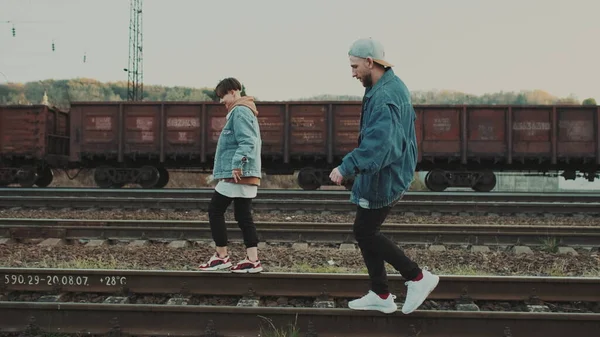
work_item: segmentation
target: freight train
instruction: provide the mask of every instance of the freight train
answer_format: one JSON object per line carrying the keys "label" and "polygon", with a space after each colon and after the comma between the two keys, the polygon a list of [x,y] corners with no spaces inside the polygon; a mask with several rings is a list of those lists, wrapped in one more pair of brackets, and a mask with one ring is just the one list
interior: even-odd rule
{"label": "freight train", "polygon": [[[0,186],[15,184],[25,187],[46,187],[52,182],[54,169],[94,169],[94,182],[101,188],[117,188],[129,184],[137,184],[143,188],[162,188],[169,182],[169,171],[175,169],[193,169],[203,172],[211,172],[218,136],[225,122],[226,111],[222,104],[214,102],[73,102],[68,112],[43,105],[23,105],[0,106]],[[467,187],[477,191],[491,191],[496,183],[495,171],[561,172],[566,179],[574,179],[578,173],[592,181],[596,178],[600,163],[600,106],[554,105],[415,105],[418,146],[418,171],[428,171],[424,184],[432,191],[442,191],[449,187]],[[337,166],[343,157],[357,145],[361,107],[361,101],[312,101],[262,102],[257,103],[263,144],[262,153],[263,170],[268,174],[292,174],[298,172],[298,185],[305,190],[314,190],[323,185],[331,185],[328,176],[331,169]]]}

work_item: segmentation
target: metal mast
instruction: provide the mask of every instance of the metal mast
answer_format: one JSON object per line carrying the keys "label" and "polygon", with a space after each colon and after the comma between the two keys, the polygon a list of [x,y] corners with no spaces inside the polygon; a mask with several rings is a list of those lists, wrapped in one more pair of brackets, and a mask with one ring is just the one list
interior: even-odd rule
{"label": "metal mast", "polygon": [[143,48],[142,44],[143,40],[142,25],[142,0],[130,0],[130,14],[129,37],[129,57],[128,68],[124,70],[128,71],[128,100],[133,101],[137,101],[142,100],[143,96]]}

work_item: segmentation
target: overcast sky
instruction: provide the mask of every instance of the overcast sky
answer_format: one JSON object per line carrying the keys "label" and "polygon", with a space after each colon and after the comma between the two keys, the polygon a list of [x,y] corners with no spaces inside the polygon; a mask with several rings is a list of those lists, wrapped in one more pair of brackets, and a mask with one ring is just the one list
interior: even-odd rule
{"label": "overcast sky", "polygon": [[[479,95],[487,92],[541,89],[562,97],[573,93],[580,99],[592,97],[600,100],[600,0],[489,0],[367,1],[340,0],[266,1],[143,0],[144,83],[172,86],[213,87],[221,78],[232,76],[239,78],[247,87],[248,94],[263,100],[282,100],[322,94],[362,95],[361,83],[352,78],[347,56],[348,47],[357,38],[370,36],[384,43],[388,60],[396,65],[395,71],[412,90],[451,89]],[[33,81],[52,78],[59,79],[86,77],[106,81],[127,80],[128,44],[129,0],[0,0],[0,73],[0,83]],[[11,34],[12,24],[5,21],[15,21],[16,37]],[[51,52],[52,39],[57,51]],[[87,53],[87,62],[83,63],[83,54]]]}

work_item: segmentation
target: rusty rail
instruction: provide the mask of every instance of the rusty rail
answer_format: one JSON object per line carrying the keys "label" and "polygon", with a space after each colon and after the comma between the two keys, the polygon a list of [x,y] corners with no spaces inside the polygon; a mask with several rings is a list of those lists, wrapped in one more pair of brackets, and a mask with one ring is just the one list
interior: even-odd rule
{"label": "rusty rail", "polygon": [[[31,219],[5,218],[0,220],[0,236],[19,240],[27,238],[60,238],[69,240],[102,239],[193,240],[211,240],[209,223],[206,221],[172,220],[92,220],[70,219]],[[386,223],[382,228],[382,232],[395,241],[406,244],[436,243],[451,244],[503,245],[518,243],[531,246],[544,245],[544,239],[553,238],[561,245],[572,246],[600,246],[600,228],[596,226],[559,226],[555,225],[537,226],[515,225],[474,225],[452,224],[408,224]],[[261,240],[268,242],[293,242],[297,241],[318,242],[354,242],[351,223],[260,222],[256,222]],[[241,233],[235,222],[227,222],[231,241],[241,241]]]}
{"label": "rusty rail", "polygon": [[[171,294],[235,296],[299,296],[314,297],[323,296],[351,298],[361,296],[368,287],[368,276],[362,274],[288,273],[234,274],[225,272],[169,271],[154,270],[150,271],[133,270],[71,269],[0,268],[0,291],[29,291],[44,292],[48,291],[73,292],[156,294]],[[439,285],[430,296],[430,299],[448,299],[495,300],[517,301],[524,300],[559,301],[600,301],[600,278],[560,277],[467,276],[442,275]],[[390,290],[399,294],[405,291],[404,280],[399,274],[389,275]]]}
{"label": "rusty rail", "polygon": [[[41,189],[21,188],[2,188],[0,192],[0,197],[68,197],[87,198],[91,197],[100,198],[144,198],[167,199],[201,199],[210,198],[215,190],[211,188],[177,189],[137,189],[133,188],[119,189],[79,188],[45,188]],[[403,197],[403,201],[476,201],[551,202],[600,202],[600,194],[592,192],[588,193],[579,192],[575,193],[558,192],[554,193],[508,192],[449,192],[409,191]],[[333,200],[349,200],[350,192],[342,190],[322,190],[312,191],[281,189],[260,189],[256,199],[306,199]]]}
{"label": "rusty rail", "polygon": [[[600,215],[600,202],[569,202],[567,197],[564,201],[549,202],[529,201],[488,201],[482,200],[450,201],[402,200],[392,209],[392,213],[448,213],[455,214],[461,212],[467,214],[474,213],[478,214],[491,212],[504,214],[523,213],[544,214],[542,213],[563,214],[585,213],[591,215]],[[186,198],[102,197],[93,197],[83,196],[79,197],[45,196],[0,196],[0,207],[44,208],[74,208],[85,209],[89,208],[108,209],[150,209],[207,210],[210,198]],[[269,211],[277,210],[287,212],[301,210],[313,212],[325,211],[340,212],[352,212],[357,207],[346,200],[308,199],[271,199],[259,198],[253,201],[254,210]]]}
{"label": "rusty rail", "polygon": [[209,337],[258,335],[260,326],[268,326],[263,317],[269,319],[277,327],[285,327],[291,324],[296,324],[303,336],[331,337],[336,336],[408,336],[415,337],[470,336],[486,337],[509,336],[528,336],[563,337],[571,334],[580,337],[595,337],[600,329],[600,314],[485,312],[420,311],[405,316],[398,312],[388,315],[371,312],[359,312],[346,309],[285,308],[252,308],[220,306],[114,305],[74,303],[36,303],[0,302],[0,315],[3,321],[0,331],[22,331],[31,322],[45,331],[57,333],[86,333],[103,334],[111,331],[140,335],[201,336]]}
{"label": "rusty rail", "polygon": [[[104,334],[109,332],[148,335],[238,336],[258,333],[260,327],[268,325],[263,318],[269,319],[278,328],[295,322],[303,336],[365,336],[375,334],[379,336],[513,336],[530,335],[531,331],[543,337],[564,336],[569,333],[582,337],[595,335],[600,328],[600,314],[576,313],[552,313],[419,310],[408,316],[398,312],[390,315],[339,308],[330,309],[303,307],[257,307],[172,304],[151,305],[147,304],[114,304],[22,302],[1,301],[0,306],[0,332],[24,331],[31,324],[47,332]],[[354,297],[362,295],[368,286],[367,276],[354,274],[309,274],[265,273],[257,275],[239,275],[228,273],[203,273],[188,271],[84,270],[2,268],[0,272],[0,283],[3,292],[27,291],[63,293],[68,292],[100,293],[125,296],[136,294],[170,295],[182,298],[192,295],[242,296],[255,298],[263,296],[342,297]],[[442,276],[439,286],[429,297],[434,300],[449,299],[537,301],[600,301],[600,278],[570,278]],[[392,292],[402,288],[404,280],[399,275],[390,275]]]}

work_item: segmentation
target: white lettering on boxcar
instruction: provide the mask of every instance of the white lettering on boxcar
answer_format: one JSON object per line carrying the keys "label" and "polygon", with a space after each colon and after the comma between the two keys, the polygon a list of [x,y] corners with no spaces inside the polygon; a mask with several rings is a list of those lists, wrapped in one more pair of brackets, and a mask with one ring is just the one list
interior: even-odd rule
{"label": "white lettering on boxcar", "polygon": [[358,138],[358,132],[337,132],[336,135],[336,137],[338,141],[341,139],[350,139],[354,140]]}
{"label": "white lettering on boxcar", "polygon": [[340,125],[346,127],[358,127],[359,125],[359,120],[357,119],[342,119],[344,120],[340,120]]}
{"label": "white lettering on boxcar", "polygon": [[152,131],[141,131],[142,141],[150,141],[150,142],[154,140],[153,133]]}
{"label": "white lettering on boxcar", "polygon": [[496,137],[494,133],[494,126],[478,124],[479,141],[480,140],[496,140]]}
{"label": "white lettering on boxcar", "polygon": [[189,117],[171,117],[173,118],[168,118],[167,122],[167,126],[170,127],[188,128],[192,128],[199,127],[200,123],[200,122],[199,118]]}
{"label": "white lettering on boxcar", "polygon": [[151,117],[137,117],[136,120],[136,128],[142,130],[151,130],[152,128],[153,122],[153,118]]}
{"label": "white lettering on boxcar", "polygon": [[281,128],[283,124],[283,122],[279,120],[275,119],[271,117],[261,117],[263,118],[258,118],[259,124],[262,130],[264,128],[272,128],[270,127],[277,128]]}
{"label": "white lettering on boxcar", "polygon": [[550,122],[528,121],[524,121],[520,122],[513,122],[513,131],[525,131],[526,135],[531,136],[535,135],[540,131],[546,131],[550,130],[551,126]]}
{"label": "white lettering on boxcar", "polygon": [[305,117],[292,117],[292,126],[297,127],[314,127],[315,123],[316,122],[312,119],[305,119]]}
{"label": "white lettering on boxcar", "polygon": [[187,137],[187,132],[178,132],[178,140],[182,141],[186,141],[188,140]]}
{"label": "white lettering on boxcar", "polygon": [[111,130],[112,126],[112,124],[111,117],[92,117],[91,120],[94,125],[96,130]]}
{"label": "white lettering on boxcar", "polygon": [[450,130],[451,128],[451,123],[450,118],[445,117],[443,118],[434,118],[433,123],[433,129],[436,131],[442,132],[446,132]]}
{"label": "white lettering on boxcar", "polygon": [[593,123],[588,120],[561,120],[559,123],[559,128],[565,130],[567,137],[568,141],[591,141],[593,137]]}
{"label": "white lettering on boxcar", "polygon": [[299,140],[301,140],[300,143],[306,142],[311,143],[315,142],[322,141],[322,133],[318,132],[298,132],[293,134],[293,138],[298,141]]}

